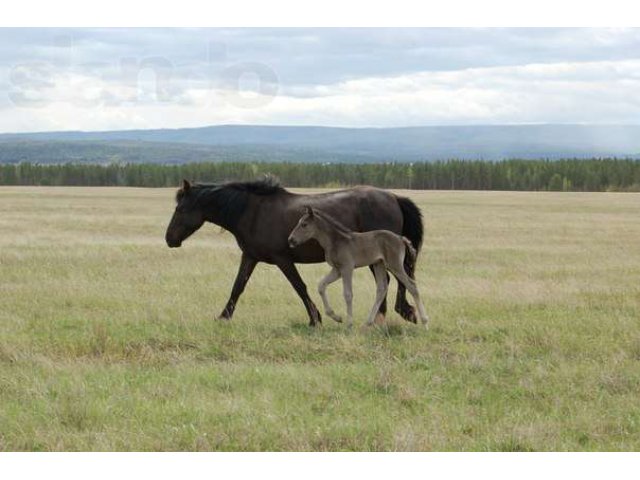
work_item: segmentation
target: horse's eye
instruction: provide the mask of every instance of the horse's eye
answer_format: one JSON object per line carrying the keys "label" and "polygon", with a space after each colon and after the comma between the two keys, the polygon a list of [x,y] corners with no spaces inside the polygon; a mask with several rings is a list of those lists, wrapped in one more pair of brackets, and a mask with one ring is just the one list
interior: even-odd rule
{"label": "horse's eye", "polygon": [[308,225],[306,223],[302,223],[301,226],[302,228],[306,228]]}

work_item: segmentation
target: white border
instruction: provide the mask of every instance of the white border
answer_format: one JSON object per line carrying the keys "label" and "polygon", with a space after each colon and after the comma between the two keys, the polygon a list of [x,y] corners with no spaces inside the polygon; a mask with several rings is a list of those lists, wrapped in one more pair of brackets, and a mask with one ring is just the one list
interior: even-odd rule
{"label": "white border", "polygon": [[62,26],[71,27],[88,26],[103,27],[126,26],[176,26],[193,27],[212,26],[279,27],[341,26],[463,26],[467,27],[508,26],[599,26],[622,27],[639,18],[637,0],[610,0],[606,2],[589,0],[531,0],[527,1],[507,0],[450,0],[429,2],[424,0],[371,0],[367,1],[319,0],[312,2],[300,0],[243,0],[221,1],[186,0],[174,1],[162,0],[133,2],[129,0],[114,0],[94,2],[85,0],[22,0],[5,5],[0,20],[0,26]]}
{"label": "white border", "polygon": [[279,480],[321,480],[351,478],[395,480],[414,478],[427,479],[436,478],[473,480],[486,478],[493,480],[541,480],[577,478],[583,480],[609,478],[621,479],[636,478],[640,465],[640,456],[636,454],[604,453],[589,454],[585,453],[446,453],[424,454],[399,453],[327,454],[303,453],[297,454],[275,453],[249,453],[245,454],[223,453],[166,453],[162,454],[148,453],[129,454],[125,453],[62,453],[24,454],[0,454],[3,476],[7,478],[62,478],[66,480],[152,479],[206,478],[237,479],[250,478],[254,479],[275,478]]}
{"label": "white border", "polygon": [[[415,0],[372,1],[347,3],[343,0],[324,0],[311,3],[300,0],[234,0],[230,2],[208,2],[195,0],[140,2],[117,0],[98,2],[71,0],[44,1],[23,0],[5,5],[0,21],[0,26],[70,27],[89,26],[103,27],[124,26],[282,26],[466,26],[603,26],[622,27],[639,18],[635,0],[611,0],[604,2],[541,0],[522,2],[514,0],[451,0],[431,3]],[[412,477],[427,478],[503,479],[578,478],[634,478],[640,470],[640,455],[631,454],[295,454],[0,454],[0,463],[4,476],[23,478],[105,479],[124,478],[184,478],[188,476],[230,478],[269,478],[305,480],[343,478],[353,476],[360,478],[393,480]]]}

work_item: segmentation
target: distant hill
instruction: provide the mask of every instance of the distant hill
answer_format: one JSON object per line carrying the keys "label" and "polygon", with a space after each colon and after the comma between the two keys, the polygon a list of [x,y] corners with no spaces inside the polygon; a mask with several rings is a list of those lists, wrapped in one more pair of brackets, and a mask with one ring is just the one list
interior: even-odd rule
{"label": "distant hill", "polygon": [[223,125],[197,128],[95,132],[52,132],[0,135],[0,162],[35,161],[43,163],[56,163],[68,161],[87,162],[108,162],[112,161],[178,163],[198,161],[256,161],[345,162],[431,161],[448,158],[498,160],[508,158],[546,158],[637,157],[640,150],[640,126],[534,125],[508,126],[449,126],[393,128],[355,128]]}
{"label": "distant hill", "polygon": [[24,140],[0,139],[0,164],[7,163],[28,162],[45,164],[72,163],[149,163],[178,164],[198,162],[269,162],[346,163],[369,163],[376,160],[365,156],[336,154],[299,148],[289,148],[274,146],[244,145],[222,145],[218,146],[176,143],[114,140],[108,141],[86,140]]}

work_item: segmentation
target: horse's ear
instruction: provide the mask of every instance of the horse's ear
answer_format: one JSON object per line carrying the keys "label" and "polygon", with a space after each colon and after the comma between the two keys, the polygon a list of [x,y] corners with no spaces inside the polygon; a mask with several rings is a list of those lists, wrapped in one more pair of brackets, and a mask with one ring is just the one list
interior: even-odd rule
{"label": "horse's ear", "polygon": [[309,205],[305,206],[305,213],[310,216],[313,216],[314,214],[313,210]]}
{"label": "horse's ear", "polygon": [[188,193],[191,187],[191,185],[189,181],[185,179],[183,179],[182,182],[182,189],[184,193]]}

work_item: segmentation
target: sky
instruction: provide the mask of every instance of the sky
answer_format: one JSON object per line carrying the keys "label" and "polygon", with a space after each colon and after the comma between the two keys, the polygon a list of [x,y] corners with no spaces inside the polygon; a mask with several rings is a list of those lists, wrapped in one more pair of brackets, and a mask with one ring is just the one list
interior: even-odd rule
{"label": "sky", "polygon": [[0,28],[0,132],[174,128],[224,124],[314,125],[357,127],[388,127],[434,125],[574,123],[587,124],[640,124],[640,29],[496,29],[443,28],[321,29],[202,29],[180,28],[158,29],[22,29]]}

